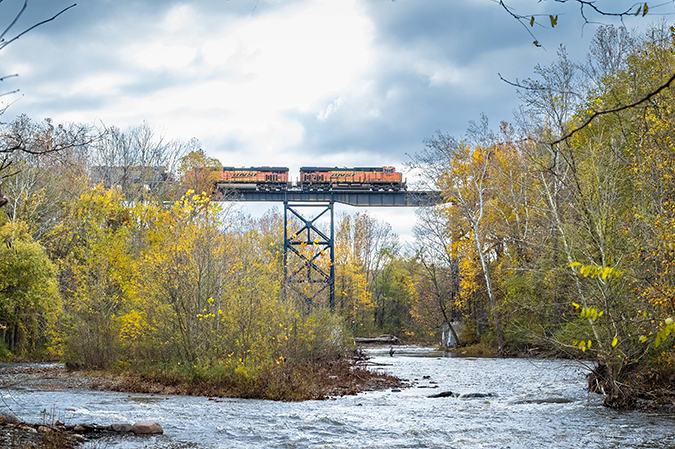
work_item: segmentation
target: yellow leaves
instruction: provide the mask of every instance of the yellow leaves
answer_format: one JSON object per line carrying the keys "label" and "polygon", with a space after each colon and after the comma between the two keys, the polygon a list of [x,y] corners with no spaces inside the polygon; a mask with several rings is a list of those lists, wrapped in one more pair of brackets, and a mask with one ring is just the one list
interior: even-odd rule
{"label": "yellow leaves", "polygon": [[669,317],[662,323],[661,329],[657,332],[656,337],[654,343],[657,348],[661,343],[663,341],[668,338],[671,334],[675,334],[675,321]]}
{"label": "yellow leaves", "polygon": [[611,346],[615,348],[618,343],[618,338],[615,336],[612,341]]}
{"label": "yellow leaves", "polygon": [[597,278],[604,280],[614,277],[620,277],[623,275],[623,271],[612,267],[608,267],[592,265],[583,265],[578,262],[573,262],[568,266],[576,272],[584,277]]}
{"label": "yellow leaves", "polygon": [[141,339],[150,329],[145,312],[137,310],[131,310],[130,312],[117,318],[120,323],[120,331],[119,335],[121,340],[126,342],[135,341]]}
{"label": "yellow leaves", "polygon": [[590,349],[592,345],[592,341],[590,340],[585,340],[577,341],[579,340],[574,340],[572,345],[577,347],[584,352],[588,349]]}
{"label": "yellow leaves", "polygon": [[641,16],[643,17],[648,13],[649,9],[649,7],[647,3],[645,2],[644,4],[640,5],[636,12],[635,11],[635,16],[643,15]]}
{"label": "yellow leaves", "polygon": [[553,28],[557,25],[558,19],[558,15],[552,16],[554,15],[549,15],[550,23],[552,28]]}
{"label": "yellow leaves", "polygon": [[592,321],[596,321],[596,320],[604,315],[604,311],[598,311],[597,309],[588,307],[583,307],[576,303],[572,302],[572,306],[574,306],[577,310],[581,309],[580,312],[580,318],[584,318],[588,319]]}

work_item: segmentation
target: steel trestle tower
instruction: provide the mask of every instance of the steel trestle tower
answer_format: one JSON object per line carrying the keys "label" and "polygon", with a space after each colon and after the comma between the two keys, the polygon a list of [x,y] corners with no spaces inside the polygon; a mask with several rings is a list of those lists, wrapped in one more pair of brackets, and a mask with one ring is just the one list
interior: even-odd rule
{"label": "steel trestle tower", "polygon": [[[313,204],[301,203],[290,203],[284,200],[284,297],[287,298],[289,287],[302,296],[308,308],[313,306],[317,297],[328,288],[330,310],[335,310],[335,278],[334,217],[334,202]],[[328,235],[319,228],[319,221],[329,219],[329,228]],[[295,224],[289,218],[289,212],[301,227],[290,233],[289,228]],[[313,212],[308,219],[306,213],[302,214],[301,210]],[[299,284],[304,284],[308,288],[301,289]],[[294,265],[290,262],[292,258],[298,262]]]}

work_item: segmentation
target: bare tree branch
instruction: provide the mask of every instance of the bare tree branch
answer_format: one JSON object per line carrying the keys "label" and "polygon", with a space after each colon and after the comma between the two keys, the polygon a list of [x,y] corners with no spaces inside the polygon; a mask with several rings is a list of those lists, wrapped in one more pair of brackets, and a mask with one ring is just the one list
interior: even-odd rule
{"label": "bare tree branch", "polygon": [[[520,15],[513,12],[511,8],[505,4],[503,0],[498,0],[498,4],[510,15],[514,18],[523,26],[534,41],[533,40],[534,45],[538,47],[542,47],[537,38],[530,29],[534,24],[541,25],[535,21],[535,15],[527,16]],[[523,21],[530,20],[530,27]],[[536,15],[537,16],[541,15]]]}
{"label": "bare tree branch", "polygon": [[556,140],[550,143],[550,145],[556,145],[568,139],[591,123],[596,118],[602,115],[619,112],[628,109],[635,107],[650,100],[672,84],[675,80],[675,72],[667,81],[655,90],[652,91],[642,98],[632,103],[615,107],[610,109],[600,111],[596,111],[592,114],[577,127],[568,133]]}
{"label": "bare tree branch", "polygon": [[539,91],[554,92],[558,94],[565,95],[571,95],[578,96],[578,93],[573,91],[568,91],[556,89],[550,87],[546,87],[542,86],[537,83],[534,85],[525,85],[520,83],[517,79],[513,82],[502,77],[501,73],[498,73],[500,80],[510,85],[519,89],[529,90],[534,91]]}
{"label": "bare tree branch", "polygon": [[[642,2],[633,4],[630,8],[622,12],[610,12],[602,10],[595,5],[595,1],[577,0],[572,0],[580,4],[582,16],[585,18],[584,8],[588,7],[594,10],[598,14],[604,16],[619,17],[623,17],[631,15],[638,15],[642,12],[644,5],[648,4]],[[555,2],[560,3],[567,3],[571,0],[555,0]],[[647,14],[646,10],[643,15]]]}
{"label": "bare tree branch", "polygon": [[[3,93],[0,93],[0,97],[13,94],[19,92],[20,90],[21,89],[16,89],[16,90]],[[4,108],[0,109],[0,110],[4,111]]]}
{"label": "bare tree branch", "polygon": [[0,35],[0,42],[4,41],[4,37],[15,24],[27,8],[28,0],[25,0],[22,8],[19,12],[14,18],[13,20],[7,27]]}
{"label": "bare tree branch", "polygon": [[76,6],[76,3],[69,6],[61,10],[61,11],[50,18],[42,21],[28,28],[11,39],[7,41],[0,43],[0,50],[27,33],[36,28],[46,23],[50,22],[54,20],[59,16],[68,10]]}
{"label": "bare tree branch", "polygon": [[[588,8],[598,15],[605,17],[619,18],[623,22],[624,18],[632,16],[640,16],[644,17],[648,14],[652,15],[654,10],[670,4],[674,4],[675,0],[667,0],[661,3],[650,5],[649,2],[636,2],[627,9],[618,11],[610,11],[597,6],[597,0],[552,0],[556,3],[562,4],[575,3],[579,5],[580,9],[580,14],[586,24],[597,23],[590,20],[586,12]],[[516,13],[512,7],[507,4],[508,0],[492,0],[504,9],[508,14],[519,22],[533,39],[533,44],[538,47],[543,47],[531,29],[535,25],[547,28],[554,28],[557,24],[558,14],[522,14]],[[536,19],[543,17],[549,21],[542,23]],[[547,0],[538,0],[539,3]]]}

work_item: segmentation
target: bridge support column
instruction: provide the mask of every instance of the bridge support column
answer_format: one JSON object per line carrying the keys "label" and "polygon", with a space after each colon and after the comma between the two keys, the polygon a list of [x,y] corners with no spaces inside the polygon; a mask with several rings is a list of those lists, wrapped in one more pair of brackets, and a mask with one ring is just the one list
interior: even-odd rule
{"label": "bridge support column", "polygon": [[[328,296],[328,304],[331,310],[335,310],[335,262],[334,239],[334,202],[316,204],[296,203],[290,203],[284,200],[284,296],[286,300],[290,290],[304,298],[308,310],[317,303],[321,296]],[[311,218],[307,218],[308,212],[312,212]],[[325,231],[326,223],[330,228]]]}

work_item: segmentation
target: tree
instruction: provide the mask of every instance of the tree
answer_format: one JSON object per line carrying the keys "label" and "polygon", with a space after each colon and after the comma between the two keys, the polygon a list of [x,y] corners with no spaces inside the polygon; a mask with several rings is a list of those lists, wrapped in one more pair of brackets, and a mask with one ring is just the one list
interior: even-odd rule
{"label": "tree", "polygon": [[460,281],[458,248],[449,218],[450,211],[446,210],[447,206],[440,206],[432,208],[421,208],[416,211],[418,219],[414,229],[414,233],[416,240],[416,259],[420,266],[416,275],[416,302],[413,312],[414,318],[421,324],[436,329],[442,328],[442,324],[447,323],[455,337],[455,341],[460,341],[451,322],[460,317],[459,305]]}
{"label": "tree", "polygon": [[165,137],[157,134],[147,122],[124,131],[114,127],[105,130],[104,138],[97,141],[92,151],[90,180],[95,184],[102,182],[106,188],[118,185],[128,201],[139,201],[155,198],[172,201],[176,195],[173,175],[177,173],[182,157],[198,145],[198,141],[194,140],[187,143],[179,140],[166,141]]}
{"label": "tree", "polygon": [[26,225],[20,222],[6,222],[0,229],[0,238],[4,243],[0,248],[0,331],[2,335],[2,341],[12,353],[23,355],[33,354],[38,350],[44,350],[49,343],[47,330],[55,320],[61,306],[57,283],[57,271],[55,266],[49,259],[44,249],[31,238]]}
{"label": "tree", "polygon": [[[667,1],[656,4],[652,2],[635,2],[624,6],[618,2],[603,2],[584,0],[553,0],[558,6],[568,4],[579,7],[579,13],[585,24],[598,23],[598,20],[610,18],[624,20],[631,17],[644,17],[648,14],[660,13],[666,15],[670,11],[662,11],[666,6],[675,2]],[[498,4],[513,18],[523,26],[534,40],[533,44],[538,47],[543,47],[531,29],[535,26],[555,28],[562,13],[523,13],[509,5],[510,1],[498,0]]]}
{"label": "tree", "polygon": [[[579,0],[554,0],[559,5],[571,4],[579,7],[580,15],[585,25],[592,24],[601,24],[600,20],[611,18],[620,20],[623,26],[624,21],[632,16],[639,16],[644,17],[648,15],[660,14],[664,16],[672,14],[672,10],[663,10],[669,5],[674,4],[672,0],[660,3],[648,2],[641,2],[631,3],[625,6],[612,2],[601,3],[597,1]],[[654,86],[632,101],[627,102],[615,101],[598,105],[588,103],[585,116],[572,126],[563,134],[554,140],[546,140],[550,144],[556,145],[568,139],[603,115],[616,113],[643,105],[668,88],[675,82],[675,72],[671,71],[664,76],[660,83]],[[498,4],[512,17],[520,23],[534,40],[533,44],[538,47],[543,47],[531,29],[535,26],[548,27],[554,28],[558,23],[558,18],[565,14],[526,14],[520,13],[514,8],[510,6],[508,1],[499,0]],[[514,83],[501,78],[506,82],[517,87],[527,87],[517,82]],[[596,49],[600,48],[596,45]]]}
{"label": "tree", "polygon": [[368,288],[364,266],[364,262],[359,252],[355,238],[356,234],[356,228],[355,217],[350,215],[342,215],[338,222],[335,240],[336,277],[335,281],[336,305],[337,310],[354,331],[358,332],[363,330],[364,324],[368,325],[372,319],[374,306],[372,299],[372,293]]}
{"label": "tree", "polygon": [[504,337],[500,313],[497,309],[497,299],[492,282],[488,259],[488,249],[485,245],[486,229],[484,221],[489,204],[493,200],[494,192],[491,180],[493,173],[491,165],[497,148],[493,137],[488,130],[487,120],[485,119],[471,130],[472,142],[459,142],[450,136],[439,133],[433,138],[426,141],[425,151],[417,157],[417,165],[421,167],[433,164],[442,166],[441,175],[437,180],[438,185],[446,199],[459,209],[471,232],[471,237],[476,248],[484,278],[486,290],[492,311],[492,317],[497,337],[498,353],[504,353]]}
{"label": "tree", "polygon": [[[8,139],[2,139],[7,141],[0,149],[0,207],[4,206],[9,200],[2,191],[2,180],[7,177],[6,170],[11,164],[11,158],[17,153],[44,154],[63,150],[58,144],[54,147],[45,147],[38,150],[34,149],[30,149],[24,140],[15,135]],[[47,19],[39,22],[11,36],[14,27],[19,19],[27,9],[28,4],[28,0],[24,0],[22,8],[14,15],[12,20],[5,28],[0,35],[0,51],[32,30],[40,26],[52,21],[65,12],[75,6],[75,4],[69,6]],[[0,76],[0,82],[10,78],[18,76],[18,74]],[[11,103],[7,102],[0,110],[0,116],[8,109]],[[0,97],[17,93],[19,89],[8,92],[0,93]]]}
{"label": "tree", "polygon": [[5,145],[23,149],[5,155],[4,189],[8,195],[7,213],[11,221],[23,220],[30,228],[32,236],[46,245],[45,239],[56,224],[64,219],[63,204],[75,201],[79,196],[86,180],[86,172],[89,147],[96,137],[90,133],[89,127],[83,125],[71,124],[54,126],[50,120],[36,123],[24,116],[20,116],[5,128],[5,132],[0,134],[0,146]]}
{"label": "tree", "polygon": [[69,206],[68,219],[54,230],[68,246],[60,262],[65,312],[59,323],[59,352],[70,364],[98,368],[106,368],[119,360],[120,348],[119,340],[120,324],[116,317],[122,315],[137,292],[134,282],[137,265],[130,247],[130,237],[134,224],[131,213],[123,205],[124,198],[118,189],[106,190],[100,186],[83,193],[77,201]]}
{"label": "tree", "polygon": [[195,148],[181,158],[180,164],[178,168],[181,178],[185,190],[191,190],[197,192],[204,192],[210,194],[214,192],[216,182],[220,179],[220,173],[222,170],[222,164],[218,159],[208,157],[202,148],[200,148],[199,142],[195,139],[189,142],[190,148]]}

